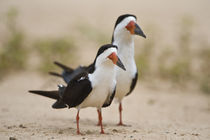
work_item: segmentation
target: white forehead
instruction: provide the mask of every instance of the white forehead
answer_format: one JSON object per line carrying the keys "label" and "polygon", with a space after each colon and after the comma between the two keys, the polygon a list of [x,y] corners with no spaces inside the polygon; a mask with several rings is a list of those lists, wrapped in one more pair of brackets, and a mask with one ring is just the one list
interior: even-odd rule
{"label": "white forehead", "polygon": [[106,57],[110,55],[111,53],[115,52],[117,55],[117,49],[113,47],[111,48],[110,48],[104,51],[101,55],[102,57]]}
{"label": "white forehead", "polygon": [[98,56],[97,61],[96,59],[96,63],[99,63],[105,60],[106,60],[106,59],[111,53],[115,52],[117,55],[117,49],[113,47],[111,48],[110,48],[106,50]]}
{"label": "white forehead", "polygon": [[117,29],[123,28],[128,25],[129,22],[132,21],[136,22],[136,18],[132,16],[128,16],[130,17],[127,17],[120,22],[116,27],[116,29],[119,28]]}

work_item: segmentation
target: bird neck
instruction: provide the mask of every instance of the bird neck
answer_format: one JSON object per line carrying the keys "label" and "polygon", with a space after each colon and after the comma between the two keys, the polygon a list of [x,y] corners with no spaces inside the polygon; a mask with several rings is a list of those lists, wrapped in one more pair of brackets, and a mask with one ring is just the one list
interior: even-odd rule
{"label": "bird neck", "polygon": [[128,59],[134,59],[134,36],[132,35],[121,35],[123,36],[114,38],[113,42],[113,46],[114,45],[118,46],[118,51],[119,57],[123,59],[123,58]]}

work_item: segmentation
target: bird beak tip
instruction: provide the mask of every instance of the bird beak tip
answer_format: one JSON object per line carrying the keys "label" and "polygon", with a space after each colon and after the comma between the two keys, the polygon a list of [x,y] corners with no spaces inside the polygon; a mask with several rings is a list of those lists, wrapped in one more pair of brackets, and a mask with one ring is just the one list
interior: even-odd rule
{"label": "bird beak tip", "polygon": [[116,64],[116,65],[125,71],[126,71],[126,69],[122,62],[121,61],[119,57],[118,56],[118,60]]}
{"label": "bird beak tip", "polygon": [[134,31],[135,34],[143,37],[146,38],[146,36],[138,24],[135,24],[136,27]]}

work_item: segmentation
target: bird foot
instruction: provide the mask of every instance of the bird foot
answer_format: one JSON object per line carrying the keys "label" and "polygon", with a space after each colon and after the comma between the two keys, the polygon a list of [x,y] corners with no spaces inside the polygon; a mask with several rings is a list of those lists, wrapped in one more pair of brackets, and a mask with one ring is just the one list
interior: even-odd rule
{"label": "bird foot", "polygon": [[77,135],[85,135],[82,133],[79,132],[81,131],[77,131]]}
{"label": "bird foot", "polygon": [[105,134],[104,131],[99,132],[102,134]]}
{"label": "bird foot", "polygon": [[80,131],[77,131],[77,134],[80,135],[81,135]]}
{"label": "bird foot", "polygon": [[118,126],[131,127],[131,125],[129,125],[125,124],[121,122],[117,124]]}

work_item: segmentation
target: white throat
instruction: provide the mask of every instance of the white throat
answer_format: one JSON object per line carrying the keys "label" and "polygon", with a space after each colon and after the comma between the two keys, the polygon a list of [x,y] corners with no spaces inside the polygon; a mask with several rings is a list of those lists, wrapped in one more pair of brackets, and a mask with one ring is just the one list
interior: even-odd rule
{"label": "white throat", "polygon": [[126,58],[127,56],[127,59],[132,58],[134,58],[134,36],[130,35],[129,36],[131,37],[119,37],[114,40],[113,45],[119,46],[118,47],[118,55],[120,56],[125,55]]}
{"label": "white throat", "polygon": [[128,66],[128,63],[132,63],[134,62],[135,64],[134,55],[134,35],[130,35],[130,33],[123,33],[125,34],[120,34],[115,37],[114,40],[113,45],[119,46],[118,47],[118,55],[122,61],[126,68],[127,70]]}
{"label": "white throat", "polygon": [[110,60],[100,65],[100,67],[96,67],[95,71],[93,72],[95,73],[89,74],[90,81],[92,82],[92,87],[94,87],[98,85],[98,84],[103,85],[103,84],[107,85],[105,84],[110,84],[111,82],[116,80],[116,68],[114,64],[110,61]]}

